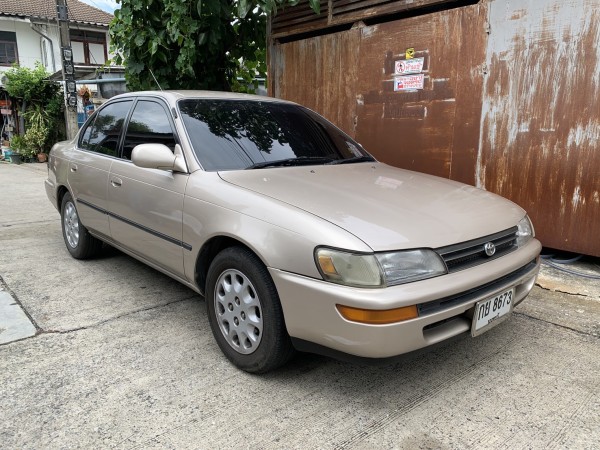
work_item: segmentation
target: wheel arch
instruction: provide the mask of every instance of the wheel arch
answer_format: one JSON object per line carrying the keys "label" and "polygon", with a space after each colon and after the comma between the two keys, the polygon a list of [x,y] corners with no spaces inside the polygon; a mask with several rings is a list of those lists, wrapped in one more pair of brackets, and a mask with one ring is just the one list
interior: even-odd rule
{"label": "wheel arch", "polygon": [[65,194],[69,191],[67,187],[63,185],[60,185],[57,189],[56,198],[57,204],[57,208],[60,212],[61,208],[62,202]]}
{"label": "wheel arch", "polygon": [[258,257],[261,261],[266,266],[265,262],[259,253],[254,249],[242,241],[233,237],[225,235],[220,235],[218,236],[214,236],[204,243],[198,254],[196,261],[194,272],[194,279],[199,289],[203,296],[206,291],[206,283],[208,271],[211,264],[215,257],[223,250],[230,247],[241,247],[247,249]]}

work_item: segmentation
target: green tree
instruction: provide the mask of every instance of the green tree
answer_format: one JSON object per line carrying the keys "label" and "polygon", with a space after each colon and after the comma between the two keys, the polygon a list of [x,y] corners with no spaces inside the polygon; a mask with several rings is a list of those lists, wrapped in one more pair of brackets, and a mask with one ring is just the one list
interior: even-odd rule
{"label": "green tree", "polygon": [[[115,17],[110,26],[111,45],[116,64],[125,64],[127,82],[130,89],[157,89],[155,78],[163,89],[198,89],[246,91],[256,89],[258,83],[252,81],[256,75],[265,76],[266,68],[266,16],[279,8],[297,4],[299,0],[120,0],[121,6],[115,13]],[[319,13],[320,0],[308,0],[314,12]]]}
{"label": "green tree", "polygon": [[20,66],[15,66],[4,73],[7,80],[4,87],[9,96],[27,103],[34,101],[39,101],[49,94],[53,87],[47,80],[49,75],[41,64],[37,63],[34,69]]}
{"label": "green tree", "polygon": [[62,115],[63,95],[59,84],[48,80],[49,74],[41,64],[37,63],[34,69],[20,66],[15,66],[5,72],[6,80],[4,87],[11,98],[16,101],[19,106],[20,124],[21,133],[25,133],[27,139],[24,141],[30,152],[42,150],[49,150],[50,145],[63,137],[62,129],[63,119]]}

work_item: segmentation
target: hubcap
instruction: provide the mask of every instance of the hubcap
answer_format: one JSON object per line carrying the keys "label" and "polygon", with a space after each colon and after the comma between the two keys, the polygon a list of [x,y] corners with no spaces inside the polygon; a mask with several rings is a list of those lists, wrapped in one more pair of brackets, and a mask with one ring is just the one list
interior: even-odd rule
{"label": "hubcap", "polygon": [[219,276],[216,286],[214,297],[215,311],[221,332],[230,346],[241,354],[251,354],[257,349],[261,341],[263,328],[261,305],[257,293],[249,279],[242,273],[236,270],[230,269],[225,271]]}
{"label": "hubcap", "polygon": [[79,224],[77,212],[73,203],[69,202],[65,205],[64,218],[64,225],[63,223],[66,238],[68,243],[72,248],[76,248],[78,244],[79,240]]}

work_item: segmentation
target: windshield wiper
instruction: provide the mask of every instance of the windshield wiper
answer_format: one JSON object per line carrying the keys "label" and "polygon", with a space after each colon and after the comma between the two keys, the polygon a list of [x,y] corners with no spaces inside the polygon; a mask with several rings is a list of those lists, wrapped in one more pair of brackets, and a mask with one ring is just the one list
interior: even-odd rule
{"label": "windshield wiper", "polygon": [[259,162],[252,165],[245,169],[257,169],[269,167],[299,166],[305,165],[318,164],[326,164],[334,162],[332,158],[326,157],[298,157],[294,158],[290,158],[279,160]]}
{"label": "windshield wiper", "polygon": [[336,160],[335,160],[325,164],[329,165],[346,164],[350,163],[367,162],[375,162],[375,159],[370,156],[360,156],[351,158],[346,159]]}

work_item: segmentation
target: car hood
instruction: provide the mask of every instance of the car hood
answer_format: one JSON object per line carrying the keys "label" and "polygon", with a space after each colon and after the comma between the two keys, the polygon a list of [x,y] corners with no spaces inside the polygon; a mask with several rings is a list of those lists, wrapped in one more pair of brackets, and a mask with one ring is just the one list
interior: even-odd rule
{"label": "car hood", "polygon": [[495,194],[450,180],[392,167],[382,163],[358,163],[343,165],[288,167],[223,172],[219,174],[223,180],[238,186],[287,203],[328,221],[353,234],[376,251],[426,247],[435,248],[457,243],[495,233],[516,225],[526,213],[515,204]]}

